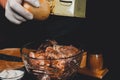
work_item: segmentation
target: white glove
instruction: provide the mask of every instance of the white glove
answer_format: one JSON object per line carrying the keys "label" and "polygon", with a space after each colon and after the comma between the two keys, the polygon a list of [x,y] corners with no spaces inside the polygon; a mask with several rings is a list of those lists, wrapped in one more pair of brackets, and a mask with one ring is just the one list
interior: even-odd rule
{"label": "white glove", "polygon": [[39,7],[40,5],[38,0],[7,0],[7,2],[5,8],[5,17],[11,22],[17,24],[22,24],[20,23],[24,22],[28,20],[32,20],[33,18],[32,12],[31,14],[29,11],[28,11],[21,5],[23,1],[25,1],[36,7]]}

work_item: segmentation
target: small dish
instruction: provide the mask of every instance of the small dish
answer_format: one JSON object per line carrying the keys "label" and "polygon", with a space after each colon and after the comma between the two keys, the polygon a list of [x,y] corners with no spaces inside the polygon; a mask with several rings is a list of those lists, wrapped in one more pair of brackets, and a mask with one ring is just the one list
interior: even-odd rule
{"label": "small dish", "polygon": [[19,69],[13,70],[15,69],[11,69],[9,70],[4,70],[1,72],[0,73],[0,80],[21,80],[21,79],[24,75],[24,70],[23,69]]}

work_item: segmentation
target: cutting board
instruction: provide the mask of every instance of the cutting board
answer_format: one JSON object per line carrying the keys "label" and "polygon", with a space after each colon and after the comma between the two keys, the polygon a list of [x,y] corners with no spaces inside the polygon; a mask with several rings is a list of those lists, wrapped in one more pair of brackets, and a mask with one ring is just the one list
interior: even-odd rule
{"label": "cutting board", "polygon": [[8,69],[6,70],[11,69],[16,69],[24,67],[24,65],[21,58],[20,53],[20,48],[3,48],[5,49],[0,49],[0,71],[4,70]]}

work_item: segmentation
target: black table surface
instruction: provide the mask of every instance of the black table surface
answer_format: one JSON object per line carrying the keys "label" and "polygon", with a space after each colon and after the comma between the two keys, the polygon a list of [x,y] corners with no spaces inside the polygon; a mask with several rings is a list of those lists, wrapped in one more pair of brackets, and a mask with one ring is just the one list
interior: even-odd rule
{"label": "black table surface", "polygon": [[[72,76],[67,79],[68,80],[112,80],[113,79],[111,75],[111,72],[108,72],[102,79],[98,78],[85,75],[78,73],[73,74]],[[36,78],[33,78],[30,74],[26,73],[22,79],[23,80],[34,80]]]}

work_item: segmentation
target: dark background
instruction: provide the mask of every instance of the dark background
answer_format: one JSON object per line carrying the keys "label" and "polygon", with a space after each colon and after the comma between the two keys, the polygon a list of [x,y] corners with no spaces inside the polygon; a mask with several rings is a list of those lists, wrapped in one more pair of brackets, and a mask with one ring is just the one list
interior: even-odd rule
{"label": "dark background", "polygon": [[[23,23],[19,25],[16,25],[10,22],[5,18],[4,13],[4,9],[0,8],[0,48],[13,47],[20,47],[24,44],[31,41],[39,39],[52,39],[61,40],[59,41],[67,40],[74,41],[74,43],[79,43],[82,48],[86,50],[90,53],[94,53],[99,52],[97,53],[102,53],[104,57],[104,65],[109,69],[109,73],[105,76],[104,80],[114,80],[119,78],[117,75],[118,70],[119,72],[119,58],[118,54],[120,53],[119,50],[119,32],[119,26],[118,7],[117,2],[108,0],[109,1],[101,0],[87,0],[86,13],[86,18],[82,19],[84,18],[65,17],[61,16],[50,16],[47,20],[43,21],[38,21],[34,20]],[[84,78],[87,80],[94,80],[89,78]]]}

